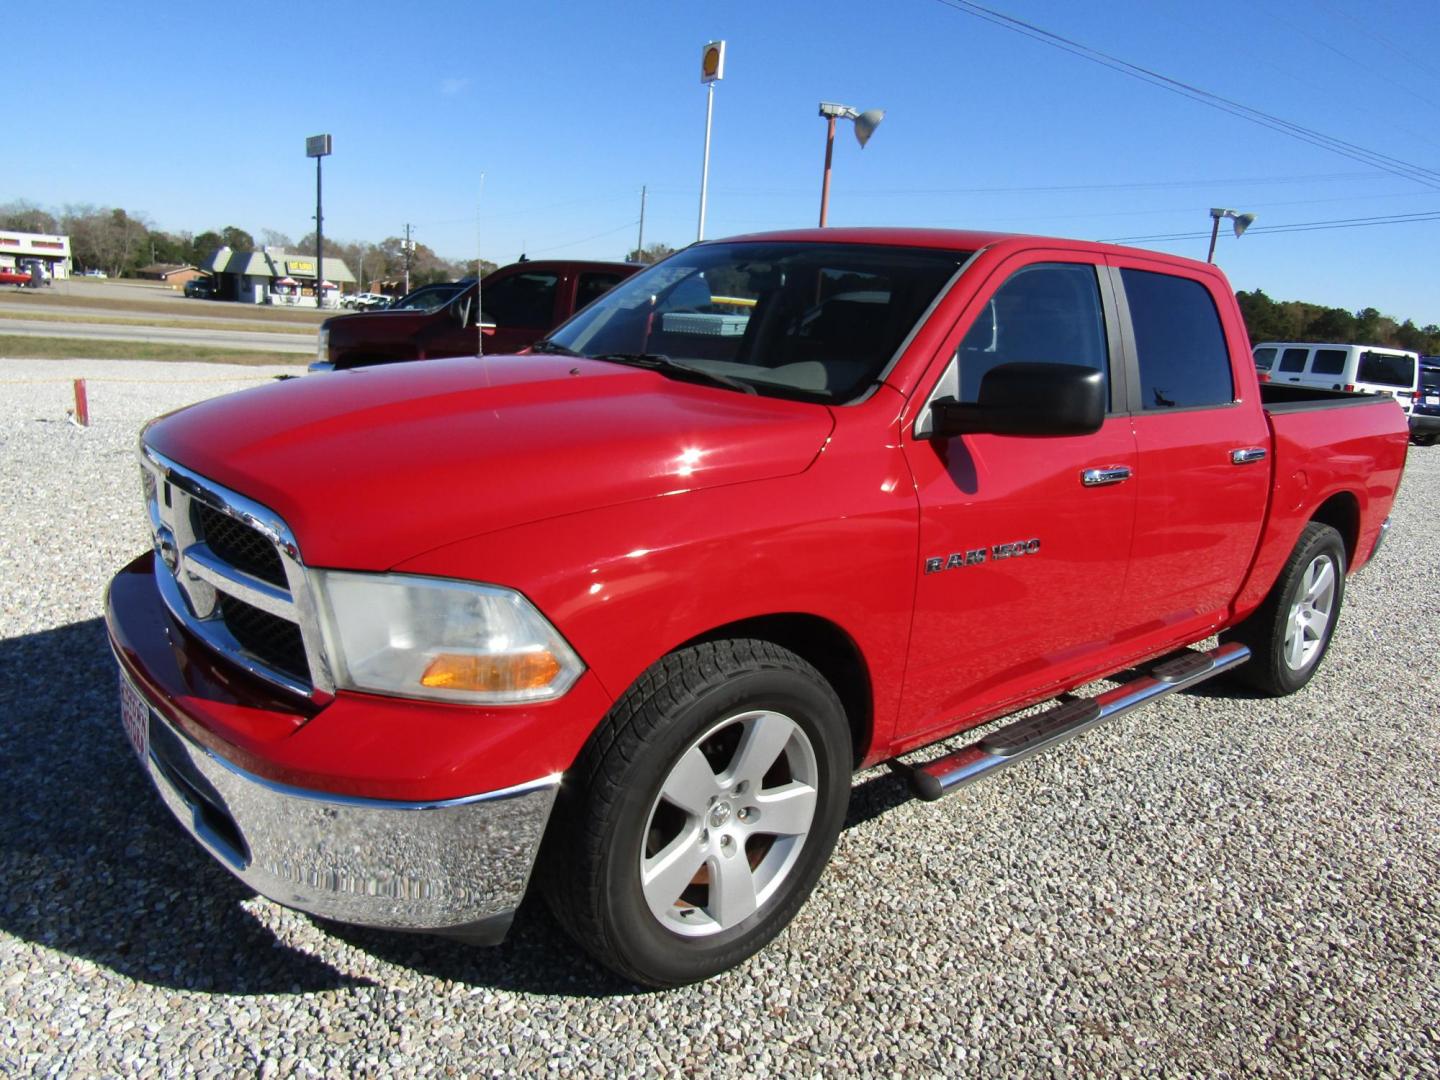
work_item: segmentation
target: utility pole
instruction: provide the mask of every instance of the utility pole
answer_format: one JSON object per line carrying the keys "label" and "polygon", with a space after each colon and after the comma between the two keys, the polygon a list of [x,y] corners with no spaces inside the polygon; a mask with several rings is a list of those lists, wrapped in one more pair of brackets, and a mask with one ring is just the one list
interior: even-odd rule
{"label": "utility pole", "polygon": [[402,250],[404,254],[404,288],[403,295],[410,293],[410,277],[411,255],[413,244],[411,237],[412,225],[408,223],[405,226],[405,239],[402,246]]}
{"label": "utility pole", "polygon": [[642,185],[642,192],[639,225],[639,233],[637,241],[637,250],[636,261],[644,262],[644,249],[643,240],[647,190],[646,186]]}

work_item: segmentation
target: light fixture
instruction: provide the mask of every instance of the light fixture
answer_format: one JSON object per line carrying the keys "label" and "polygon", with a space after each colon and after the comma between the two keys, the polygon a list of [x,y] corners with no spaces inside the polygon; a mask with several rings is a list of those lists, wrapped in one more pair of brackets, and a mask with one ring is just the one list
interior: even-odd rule
{"label": "light fixture", "polygon": [[1213,259],[1218,235],[1219,224],[1222,218],[1228,218],[1233,219],[1234,236],[1238,239],[1255,220],[1257,215],[1250,213],[1241,213],[1232,209],[1216,208],[1211,208],[1212,226],[1207,262],[1213,263]]}

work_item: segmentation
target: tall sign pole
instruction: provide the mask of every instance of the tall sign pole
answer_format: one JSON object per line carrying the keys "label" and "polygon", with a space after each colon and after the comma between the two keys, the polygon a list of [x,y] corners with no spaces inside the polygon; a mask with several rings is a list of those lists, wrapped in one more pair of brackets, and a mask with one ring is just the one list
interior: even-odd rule
{"label": "tall sign pole", "polygon": [[702,50],[701,82],[707,86],[707,102],[704,147],[697,240],[703,240],[704,236],[708,185],[708,176],[713,108],[713,91],[715,83],[723,78],[725,41],[714,41],[706,44]]}
{"label": "tall sign pole", "polygon": [[323,226],[322,203],[322,178],[321,167],[322,157],[332,154],[332,136],[327,134],[308,137],[306,141],[306,156],[315,158],[317,170],[316,243],[315,293],[317,310],[323,307]]}

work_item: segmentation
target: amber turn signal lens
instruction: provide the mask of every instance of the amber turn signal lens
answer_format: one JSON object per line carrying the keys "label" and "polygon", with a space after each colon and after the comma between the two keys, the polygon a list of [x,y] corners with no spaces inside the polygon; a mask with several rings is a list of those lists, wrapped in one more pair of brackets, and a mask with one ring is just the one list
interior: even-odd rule
{"label": "amber turn signal lens", "polygon": [[548,651],[488,656],[442,654],[430,662],[421,678],[421,684],[427,688],[465,691],[500,692],[541,689],[549,685],[562,670],[558,659]]}

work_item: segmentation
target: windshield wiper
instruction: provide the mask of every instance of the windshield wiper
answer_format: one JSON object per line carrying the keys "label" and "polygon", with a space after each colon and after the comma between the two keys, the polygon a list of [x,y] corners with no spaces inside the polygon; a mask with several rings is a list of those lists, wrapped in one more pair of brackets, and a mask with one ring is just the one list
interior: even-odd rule
{"label": "windshield wiper", "polygon": [[592,357],[596,359],[635,366],[677,376],[694,378],[751,395],[757,395],[755,387],[739,379],[714,372],[676,360],[666,355],[657,353],[610,353]]}
{"label": "windshield wiper", "polygon": [[578,357],[584,355],[576,351],[549,339],[542,339],[529,346],[532,352]]}

